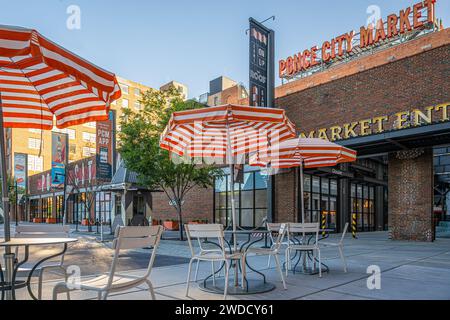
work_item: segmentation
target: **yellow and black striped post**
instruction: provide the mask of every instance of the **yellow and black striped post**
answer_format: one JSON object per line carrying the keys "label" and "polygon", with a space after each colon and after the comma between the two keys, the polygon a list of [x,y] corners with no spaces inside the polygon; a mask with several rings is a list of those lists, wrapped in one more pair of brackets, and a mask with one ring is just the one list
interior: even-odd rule
{"label": "yellow and black striped post", "polygon": [[356,214],[352,214],[352,234],[353,238],[357,239],[356,235],[357,229],[357,216]]}
{"label": "yellow and black striped post", "polygon": [[326,230],[325,232],[326,226],[326,219],[327,221],[326,213],[324,212],[322,212],[321,226],[322,232],[322,237],[325,237],[326,235]]}

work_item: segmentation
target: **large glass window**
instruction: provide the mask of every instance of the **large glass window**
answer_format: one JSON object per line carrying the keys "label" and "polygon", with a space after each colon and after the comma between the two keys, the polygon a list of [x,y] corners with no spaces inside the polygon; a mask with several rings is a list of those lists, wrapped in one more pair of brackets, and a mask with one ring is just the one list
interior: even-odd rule
{"label": "large glass window", "polygon": [[104,224],[109,224],[111,221],[111,193],[107,192],[98,192],[96,195],[96,204],[95,202],[96,208],[95,212],[96,214],[96,220],[100,221]]}
{"label": "large glass window", "polygon": [[[241,227],[248,228],[253,228],[261,226],[263,220],[267,215],[267,179],[260,172],[245,166],[244,180],[242,184],[234,184],[235,196],[235,204],[238,223]],[[216,223],[221,223],[227,227],[232,225],[231,196],[229,185],[229,181],[230,177],[228,169],[224,169],[224,175],[216,179],[215,186],[215,219]]]}
{"label": "large glass window", "polygon": [[336,230],[337,226],[337,202],[338,184],[337,180],[323,177],[313,176],[305,174],[304,177],[304,198],[305,218],[305,222],[322,222],[322,218],[325,217],[326,225],[323,227]]}
{"label": "large glass window", "polygon": [[357,223],[357,231],[373,231],[376,229],[375,224],[375,209],[374,205],[375,199],[375,187],[371,186],[357,184],[351,183],[351,207],[352,211],[351,213],[356,215]]}

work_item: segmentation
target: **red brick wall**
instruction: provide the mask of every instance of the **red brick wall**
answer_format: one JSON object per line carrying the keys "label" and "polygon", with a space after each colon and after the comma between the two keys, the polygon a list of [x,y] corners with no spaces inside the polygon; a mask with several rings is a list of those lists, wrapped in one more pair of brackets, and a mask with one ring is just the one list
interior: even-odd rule
{"label": "red brick wall", "polygon": [[282,97],[276,100],[276,106],[285,109],[289,118],[294,121],[300,131],[308,133],[312,130],[323,128],[328,128],[334,125],[341,126],[352,121],[358,121],[379,116],[390,115],[400,112],[427,107],[450,101],[450,82],[448,81],[450,65],[450,46],[446,45],[417,55],[356,74]]}
{"label": "red brick wall", "polygon": [[274,200],[274,208],[275,222],[297,222],[297,215],[298,215],[296,202],[297,196],[296,170],[294,169],[288,172],[279,174],[275,176],[275,190],[277,190],[276,196]]}
{"label": "red brick wall", "polygon": [[[202,188],[194,188],[187,194],[183,208],[183,219],[186,223],[192,220],[205,219],[212,223],[213,221],[213,200],[214,192],[213,188],[206,189]],[[162,220],[171,219],[178,219],[176,211],[173,207],[169,205],[169,201],[165,193],[153,193],[152,208],[152,219]]]}
{"label": "red brick wall", "polygon": [[433,154],[431,149],[424,150],[425,153],[417,157],[409,157],[400,151],[400,159],[396,152],[389,155],[389,194],[388,198],[389,208],[389,227],[393,240],[405,240],[432,241],[434,230],[432,215],[433,201]]}

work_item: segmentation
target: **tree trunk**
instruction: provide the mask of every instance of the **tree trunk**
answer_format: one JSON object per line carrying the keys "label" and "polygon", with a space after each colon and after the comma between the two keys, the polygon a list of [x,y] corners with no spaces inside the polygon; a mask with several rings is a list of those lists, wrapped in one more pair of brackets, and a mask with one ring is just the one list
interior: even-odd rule
{"label": "tree trunk", "polygon": [[177,205],[177,210],[179,226],[180,236],[180,241],[184,241],[183,229],[182,212],[181,204],[179,202]]}

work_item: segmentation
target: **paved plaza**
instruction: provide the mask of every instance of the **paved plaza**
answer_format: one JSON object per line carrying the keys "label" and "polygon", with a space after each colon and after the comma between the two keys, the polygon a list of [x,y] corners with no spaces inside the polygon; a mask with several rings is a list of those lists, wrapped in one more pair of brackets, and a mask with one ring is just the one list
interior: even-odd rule
{"label": "paved plaza", "polygon": [[[277,300],[302,299],[311,300],[398,299],[405,300],[428,299],[450,299],[450,239],[439,239],[433,243],[390,241],[387,232],[360,233],[357,240],[348,236],[345,240],[345,254],[348,265],[348,273],[344,273],[341,262],[335,249],[322,249],[322,255],[330,270],[320,278],[316,275],[290,274],[286,279],[287,290],[283,289],[274,265],[267,267],[267,257],[250,257],[249,263],[267,276],[267,281],[276,285],[276,290],[262,294],[238,296],[228,296],[229,300]],[[188,265],[190,253],[187,243],[173,240],[161,240],[151,277],[158,299],[222,299],[222,295],[203,292],[197,286],[210,273],[210,263],[201,264],[198,282],[192,284],[189,298],[184,296]],[[100,243],[93,235],[75,234],[80,239],[78,243],[71,245],[66,256],[66,265],[75,265],[80,266],[82,277],[87,278],[107,271],[112,257],[111,242]],[[150,250],[140,249],[125,252],[120,261],[120,271],[128,270],[134,274],[143,273]],[[108,299],[133,300],[148,300],[151,297],[144,286],[119,294],[112,294]],[[367,284],[368,276],[367,270],[368,266],[378,266],[381,270],[381,288],[369,290]],[[44,286],[44,299],[50,299],[53,286],[59,279],[54,276],[47,276]],[[86,292],[72,292],[72,299],[95,299],[97,294]],[[31,260],[41,255],[46,255],[55,248],[31,252]],[[17,295],[19,299],[30,299],[25,289],[20,289]],[[249,279],[260,279],[256,273],[249,273]],[[339,235],[332,235],[330,240],[336,240]],[[66,299],[65,295],[61,295],[59,299]],[[37,290],[35,282],[32,287]]]}

